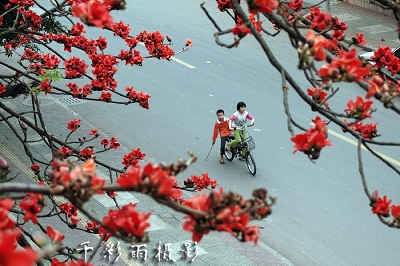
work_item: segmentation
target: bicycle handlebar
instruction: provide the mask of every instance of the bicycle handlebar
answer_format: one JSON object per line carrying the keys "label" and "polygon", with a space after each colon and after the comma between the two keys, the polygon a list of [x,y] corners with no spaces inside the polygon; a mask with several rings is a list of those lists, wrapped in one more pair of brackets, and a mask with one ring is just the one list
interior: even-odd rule
{"label": "bicycle handlebar", "polygon": [[[254,126],[254,124],[250,125],[246,125],[242,127],[244,128],[242,130],[246,129],[246,128]],[[235,128],[229,130],[236,130],[236,126]]]}

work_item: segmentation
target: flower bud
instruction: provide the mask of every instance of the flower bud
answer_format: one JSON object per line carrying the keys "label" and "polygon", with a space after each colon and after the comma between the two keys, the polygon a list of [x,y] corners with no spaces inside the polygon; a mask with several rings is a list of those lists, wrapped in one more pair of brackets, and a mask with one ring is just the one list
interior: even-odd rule
{"label": "flower bud", "polygon": [[21,120],[20,122],[20,126],[25,132],[28,128],[27,125],[23,122]]}
{"label": "flower bud", "polygon": [[379,195],[378,194],[378,190],[375,190],[372,195],[370,201],[371,199],[371,203],[375,203]]}
{"label": "flower bud", "polygon": [[7,161],[2,157],[0,155],[0,169],[5,170],[7,170],[9,166]]}

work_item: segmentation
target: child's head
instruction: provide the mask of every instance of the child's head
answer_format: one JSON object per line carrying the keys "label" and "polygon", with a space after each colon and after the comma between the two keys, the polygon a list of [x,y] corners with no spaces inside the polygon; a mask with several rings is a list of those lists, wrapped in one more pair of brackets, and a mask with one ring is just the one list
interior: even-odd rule
{"label": "child's head", "polygon": [[219,111],[218,109],[216,113],[218,120],[222,122],[224,119],[224,111],[221,109],[219,109]]}
{"label": "child's head", "polygon": [[243,102],[238,102],[237,105],[237,111],[244,111],[246,107],[246,104]]}

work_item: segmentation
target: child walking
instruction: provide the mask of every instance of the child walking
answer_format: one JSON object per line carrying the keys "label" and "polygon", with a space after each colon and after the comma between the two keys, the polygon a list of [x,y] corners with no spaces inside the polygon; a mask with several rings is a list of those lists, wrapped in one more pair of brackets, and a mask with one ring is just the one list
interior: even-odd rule
{"label": "child walking", "polygon": [[228,137],[231,134],[233,134],[233,132],[229,130],[229,119],[224,115],[224,111],[222,109],[218,109],[216,113],[217,117],[217,121],[215,122],[213,134],[212,139],[212,145],[214,145],[219,132],[221,141],[220,152],[220,164],[224,164],[225,145]]}

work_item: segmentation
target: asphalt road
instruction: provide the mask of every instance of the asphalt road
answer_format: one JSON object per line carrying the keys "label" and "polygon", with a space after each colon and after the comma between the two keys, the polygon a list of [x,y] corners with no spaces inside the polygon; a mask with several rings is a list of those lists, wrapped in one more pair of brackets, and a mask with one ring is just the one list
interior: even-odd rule
{"label": "asphalt road", "polygon": [[[356,146],[331,134],[330,138],[335,146],[323,149],[320,160],[313,164],[302,154],[292,154],[293,149],[284,114],[279,73],[269,63],[253,39],[247,37],[238,48],[229,50],[217,46],[213,39],[214,28],[199,7],[200,1],[150,1],[140,0],[128,4],[128,9],[117,14],[125,21],[130,23],[134,33],[145,29],[149,31],[158,30],[171,36],[176,48],[190,38],[194,45],[189,51],[176,56],[196,68],[190,68],[180,63],[154,60],[146,60],[143,67],[121,67],[118,78],[120,88],[133,84],[136,90],[142,90],[151,94],[149,111],[135,106],[131,107],[93,103],[69,107],[102,130],[115,136],[127,147],[140,147],[147,155],[147,160],[157,162],[161,160],[170,162],[186,155],[187,150],[192,150],[199,158],[198,162],[178,179],[183,180],[191,175],[207,172],[227,190],[235,190],[249,197],[253,188],[264,187],[279,199],[270,218],[256,223],[264,226],[260,240],[282,254],[296,265],[397,265],[400,258],[398,250],[399,233],[380,224],[377,218],[372,215],[367,199],[363,193],[356,157]],[[237,101],[246,101],[248,111],[256,118],[255,126],[250,131],[256,142],[255,158],[257,165],[257,176],[251,176],[246,168],[245,163],[237,160],[220,165],[217,145],[208,160],[204,160],[211,146],[212,128],[216,118],[215,111],[222,107],[228,116],[234,113]],[[387,168],[364,151],[364,166],[371,190],[378,189],[396,202],[400,202],[399,192],[400,182]],[[296,53],[291,48],[284,34],[275,38],[266,37],[270,46],[299,83],[307,89],[307,84],[300,72],[296,70]],[[381,140],[395,139],[398,129],[395,115],[381,109],[374,116],[379,123],[379,130],[384,136]],[[296,97],[293,91],[289,91],[293,119],[306,126],[316,115]],[[341,84],[341,89],[336,98],[330,101],[331,106],[340,106],[345,110],[347,100],[363,92],[352,85]],[[205,4],[219,22],[222,29],[227,29],[229,20],[214,8],[214,0]],[[400,161],[397,150],[388,148],[376,148],[381,152]],[[119,52],[118,42],[108,44]],[[342,135],[341,130],[333,126],[331,130]]]}

